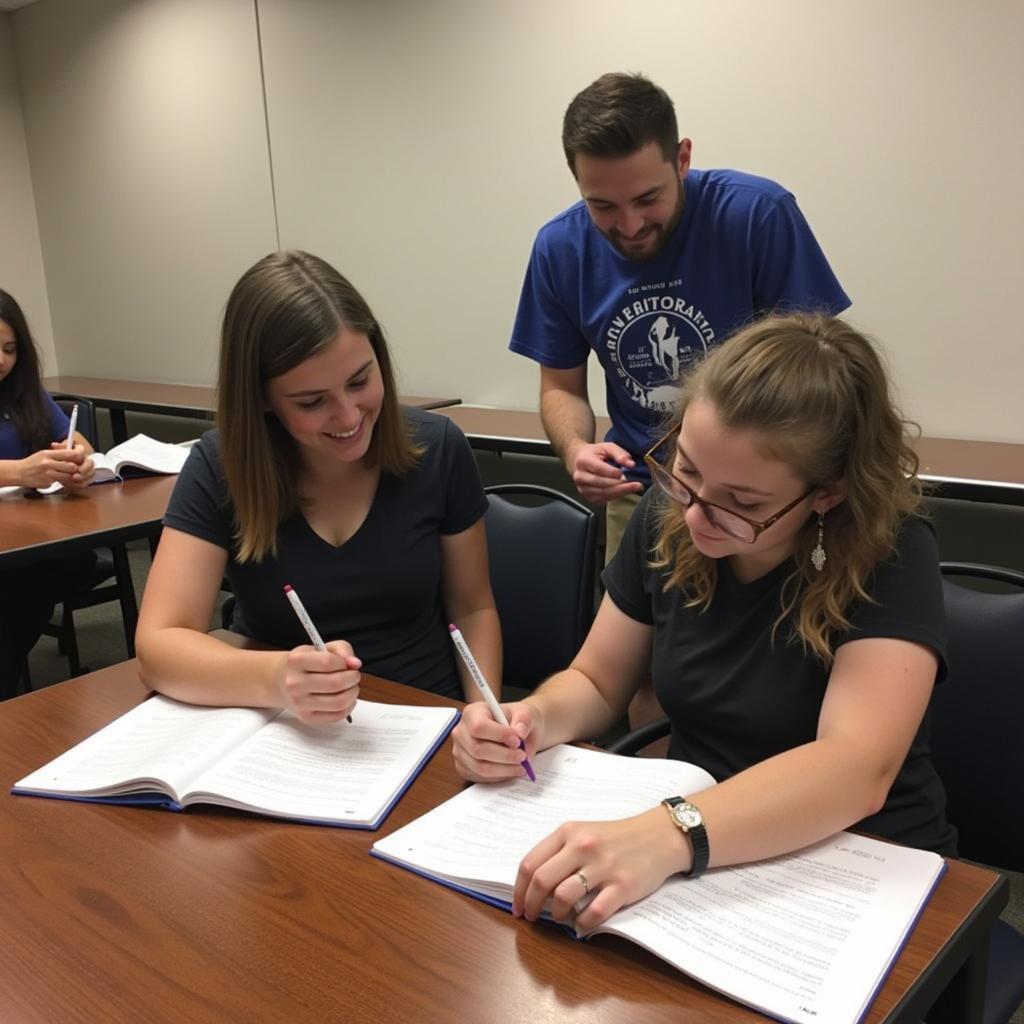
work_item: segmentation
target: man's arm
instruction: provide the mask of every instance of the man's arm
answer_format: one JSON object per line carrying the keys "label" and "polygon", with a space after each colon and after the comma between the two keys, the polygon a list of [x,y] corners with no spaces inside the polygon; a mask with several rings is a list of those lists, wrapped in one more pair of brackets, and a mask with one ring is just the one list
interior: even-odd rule
{"label": "man's arm", "polygon": [[625,481],[622,470],[634,467],[634,461],[626,450],[610,442],[595,442],[595,417],[589,402],[586,368],[585,363],[566,370],[541,366],[540,411],[545,430],[556,452],[562,460],[581,496],[589,502],[603,504],[622,495],[642,492],[642,483]]}

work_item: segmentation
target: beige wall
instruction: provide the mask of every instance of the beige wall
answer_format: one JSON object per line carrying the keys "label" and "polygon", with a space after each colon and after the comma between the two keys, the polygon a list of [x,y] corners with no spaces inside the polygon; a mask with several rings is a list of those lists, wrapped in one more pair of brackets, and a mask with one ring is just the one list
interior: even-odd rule
{"label": "beige wall", "polygon": [[240,0],[44,0],[11,14],[60,372],[201,383],[213,380],[218,322],[230,285],[251,262],[276,246],[253,3]]}
{"label": "beige wall", "polygon": [[13,295],[25,313],[42,358],[44,371],[52,371],[56,365],[42,256],[17,77],[10,16],[0,12],[0,287]]}
{"label": "beige wall", "polygon": [[[576,197],[558,142],[561,114],[573,93],[606,69],[644,70],[675,97],[683,132],[693,138],[696,166],[731,166],[774,177],[793,190],[855,304],[850,317],[884,342],[907,409],[932,434],[1024,442],[1024,359],[1014,298],[1023,269],[1024,205],[1017,182],[1024,162],[1024,71],[1014,46],[1024,30],[1024,8],[1012,0],[970,6],[956,0],[771,1],[551,0],[257,0],[281,245],[305,247],[335,262],[364,291],[390,334],[406,391],[460,395],[468,401],[535,407],[537,368],[505,347],[535,228]],[[212,380],[212,339],[227,290],[244,266],[276,244],[253,0],[42,0],[12,15],[60,369],[189,381]]]}

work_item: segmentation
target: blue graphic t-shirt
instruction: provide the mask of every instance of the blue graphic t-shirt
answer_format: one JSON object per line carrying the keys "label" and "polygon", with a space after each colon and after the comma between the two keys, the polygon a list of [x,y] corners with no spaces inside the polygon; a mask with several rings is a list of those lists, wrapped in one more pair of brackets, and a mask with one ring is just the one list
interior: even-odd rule
{"label": "blue graphic t-shirt", "polygon": [[568,369],[584,364],[592,348],[605,369],[608,411],[613,424],[606,438],[628,450],[638,462],[634,477],[648,479],[641,457],[655,439],[653,435],[678,398],[678,375],[755,315],[770,310],[824,310],[836,315],[850,304],[791,193],[772,181],[731,170],[690,170],[685,180],[685,204],[680,221],[661,254],[649,261],[628,261],[595,227],[582,200],[543,226],[537,236],[524,282],[510,348],[551,368]]}

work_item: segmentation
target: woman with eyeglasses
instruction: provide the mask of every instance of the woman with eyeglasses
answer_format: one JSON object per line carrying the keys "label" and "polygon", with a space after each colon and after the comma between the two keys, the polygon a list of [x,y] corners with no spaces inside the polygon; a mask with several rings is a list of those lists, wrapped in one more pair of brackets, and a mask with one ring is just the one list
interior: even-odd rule
{"label": "woman with eyeglasses", "polygon": [[566,824],[530,851],[519,867],[513,911],[533,921],[548,898],[555,917],[565,920],[586,891],[597,894],[576,919],[584,931],[657,888],[666,877],[785,854],[850,827],[944,854],[955,853],[955,833],[945,820],[943,788],[929,759],[926,714],[934,682],[945,673],[943,605],[936,544],[930,525],[916,513],[920,500],[916,460],[878,355],[870,342],[838,318],[794,315],[765,319],[744,329],[706,358],[683,382],[674,422],[647,455],[654,485],[644,497],[604,578],[607,592],[585,645],[571,665],[523,701],[506,706],[510,727],[497,726],[483,709],[468,708],[454,734],[456,766],[467,780],[492,781],[520,777],[522,760],[553,744],[602,736],[620,719],[638,685],[649,674],[671,724],[670,754],[707,768],[718,784],[700,793],[671,794],[639,816],[614,822]]}
{"label": "woman with eyeglasses", "polygon": [[[201,705],[287,707],[306,723],[327,724],[346,718],[356,701],[361,670],[450,697],[473,700],[478,691],[455,658],[447,623],[457,622],[486,674],[501,684],[501,633],[489,580],[483,518],[487,505],[473,455],[461,431],[446,417],[399,405],[390,355],[381,327],[355,287],[328,263],[303,251],[268,254],[242,275],[227,301],[221,337],[217,428],[195,445],[173,492],[140,612],[137,649],[143,683],[172,697]],[[225,573],[235,597],[232,629],[277,649],[242,651],[207,632]],[[296,592],[328,649],[316,650],[285,593],[286,584]]]}

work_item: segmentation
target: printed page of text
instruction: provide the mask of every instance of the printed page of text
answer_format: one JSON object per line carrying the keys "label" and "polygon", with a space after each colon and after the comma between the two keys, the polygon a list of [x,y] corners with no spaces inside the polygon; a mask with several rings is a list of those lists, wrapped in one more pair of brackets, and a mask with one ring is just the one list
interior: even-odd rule
{"label": "printed page of text", "polygon": [[943,860],[938,855],[844,833],[802,851],[765,862],[712,871],[696,880],[672,879],[644,900],[615,914],[601,930],[628,937],[711,987],[787,1020],[820,1024],[852,1024],[858,1020],[902,944],[911,924],[942,870]]}
{"label": "printed page of text", "polygon": [[455,882],[493,883],[473,885],[493,895],[510,893],[521,858],[542,839],[568,820],[610,820],[630,816],[656,805],[667,796],[693,794],[714,785],[713,777],[698,767],[678,761],[624,757],[561,744],[531,758],[538,782],[521,779],[492,785],[476,784],[373,846],[376,851],[399,862]]}
{"label": "printed page of text", "polygon": [[373,821],[398,793],[456,712],[450,708],[389,705],[358,701],[352,713],[353,723],[343,721],[329,726],[307,726],[286,712],[193,783],[190,799],[217,797],[217,803],[300,818],[362,823]]}
{"label": "printed page of text", "polygon": [[[264,726],[277,712],[273,710],[242,708],[213,708],[188,705],[157,694],[18,783],[16,788],[85,795],[106,795],[152,789],[148,782],[162,781],[176,797],[187,789],[190,781],[206,770],[210,765]],[[124,786],[135,781],[138,785]]]}

